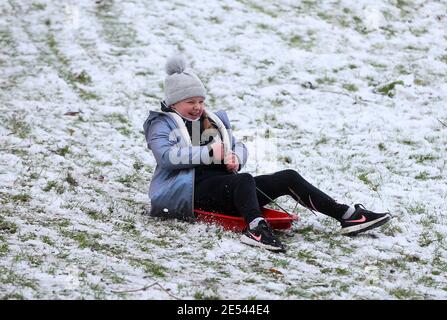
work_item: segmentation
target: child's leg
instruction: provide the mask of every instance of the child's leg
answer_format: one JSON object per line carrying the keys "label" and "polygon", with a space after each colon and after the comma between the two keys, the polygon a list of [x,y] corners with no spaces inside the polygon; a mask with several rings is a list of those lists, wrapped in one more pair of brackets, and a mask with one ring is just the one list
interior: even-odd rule
{"label": "child's leg", "polygon": [[[258,176],[254,177],[257,187],[272,199],[285,195],[289,195],[292,197],[302,205],[310,209],[317,211],[341,221],[344,214],[350,207],[346,205],[337,203],[336,201],[309,183],[299,174],[294,170],[288,169],[271,174]],[[261,207],[272,201],[262,194],[263,193],[258,192],[259,206]]]}
{"label": "child's leg", "polygon": [[260,210],[256,193],[256,185],[253,176],[247,173],[235,174],[210,177],[202,181],[195,185],[194,198],[194,202],[195,208],[223,213],[243,216],[248,223],[257,218],[262,216]]}
{"label": "child's leg", "polygon": [[243,216],[248,224],[248,228],[243,233],[241,237],[241,241],[247,244],[267,248],[265,249],[276,251],[284,251],[285,248],[273,232],[267,223],[263,218],[260,210],[256,193],[256,184],[252,175],[246,173],[210,177],[197,183],[195,187],[195,207],[213,211],[214,210],[229,214],[234,214]]}

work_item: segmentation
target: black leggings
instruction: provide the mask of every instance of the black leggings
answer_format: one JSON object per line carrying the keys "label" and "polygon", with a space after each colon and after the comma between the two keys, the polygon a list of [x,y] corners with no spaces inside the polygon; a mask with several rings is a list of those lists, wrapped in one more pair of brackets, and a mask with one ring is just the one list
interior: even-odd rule
{"label": "black leggings", "polygon": [[[201,180],[195,185],[194,202],[195,208],[215,212],[219,212],[227,214],[243,216],[248,223],[254,219],[262,216],[260,208],[272,201],[268,198],[274,199],[287,194],[302,205],[312,210],[317,211],[341,221],[343,215],[349,207],[346,205],[338,203],[333,199],[309,183],[299,174],[294,170],[288,169],[271,174],[255,176],[255,177],[248,173],[243,173],[214,176]],[[262,193],[256,189],[260,189]]]}

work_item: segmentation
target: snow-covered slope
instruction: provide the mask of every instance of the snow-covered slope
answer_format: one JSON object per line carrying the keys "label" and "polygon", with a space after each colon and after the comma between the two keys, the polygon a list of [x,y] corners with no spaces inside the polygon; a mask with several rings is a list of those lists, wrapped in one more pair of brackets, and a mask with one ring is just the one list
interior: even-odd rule
{"label": "snow-covered slope", "polygon": [[[81,1],[5,0],[0,2],[0,298],[53,299],[212,299],[370,299],[447,298],[446,222],[447,88],[447,3],[443,1],[255,1],[251,0],[201,1],[85,0]],[[319,213],[317,217],[300,207],[302,221],[280,237],[289,247],[287,254],[275,254],[240,244],[238,235],[213,226],[152,219],[142,213],[148,208],[147,189],[156,163],[146,146],[141,127],[150,109],[159,109],[166,57],[181,51],[207,86],[210,110],[226,109],[237,132],[255,155],[253,135],[268,136],[274,158],[252,157],[244,171],[257,175],[291,167],[342,203],[362,203],[375,210],[389,210],[395,217],[389,225],[354,238],[339,236],[337,223]],[[296,204],[285,196],[278,201],[290,211]]]}

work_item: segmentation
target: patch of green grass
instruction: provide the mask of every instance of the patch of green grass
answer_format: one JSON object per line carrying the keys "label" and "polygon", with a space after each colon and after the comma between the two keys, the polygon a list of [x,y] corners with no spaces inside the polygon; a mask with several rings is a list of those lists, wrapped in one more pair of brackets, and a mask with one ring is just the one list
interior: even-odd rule
{"label": "patch of green grass", "polygon": [[134,221],[124,221],[116,225],[124,232],[132,234],[134,236],[138,236],[141,234],[139,230],[137,228]]}
{"label": "patch of green grass", "polygon": [[115,129],[123,135],[127,137],[128,137],[132,134],[132,130],[128,129],[130,128],[124,127],[118,127],[120,128]]}
{"label": "patch of green grass", "polygon": [[430,84],[430,83],[427,79],[415,78],[413,82],[415,85],[422,86],[429,86]]}
{"label": "patch of green grass", "polygon": [[422,172],[421,172],[417,175],[415,177],[416,180],[422,180],[424,181],[428,179],[429,177],[429,173],[425,171],[424,171]]}
{"label": "patch of green grass", "polygon": [[435,272],[436,273],[443,274],[447,273],[447,262],[444,257],[438,254],[437,254],[432,261],[431,266],[436,270],[431,273]]}
{"label": "patch of green grass", "polygon": [[326,11],[322,12],[318,12],[317,15],[320,19],[330,22],[331,22],[332,18],[331,14],[330,16]]}
{"label": "patch of green grass", "polygon": [[402,144],[412,146],[416,146],[417,144],[416,142],[409,139],[406,139],[398,141]]}
{"label": "patch of green grass", "polygon": [[70,152],[70,149],[68,145],[61,148],[58,148],[55,152],[56,154],[61,156],[64,157]]}
{"label": "patch of green grass", "polygon": [[[53,34],[50,34],[47,39],[47,43],[48,45],[52,50],[56,50],[57,48],[57,43],[55,38]],[[49,21],[46,23],[48,27],[51,23],[50,20],[46,20]]]}
{"label": "patch of green grass", "polygon": [[[0,246],[0,257],[6,255],[9,251],[9,247],[7,243],[2,243]],[[1,224],[0,227],[1,229]]]}
{"label": "patch of green grass", "polygon": [[44,261],[44,258],[41,256],[37,255],[33,255],[28,254],[26,257],[28,264],[33,267],[38,267],[42,265]]}
{"label": "patch of green grass", "polygon": [[412,71],[408,68],[410,67],[400,64],[395,67],[397,73],[400,74],[405,75],[412,74]]}
{"label": "patch of green grass", "polygon": [[80,209],[92,219],[98,221],[103,219],[103,214],[100,212],[96,210],[88,208],[83,207]]}
{"label": "patch of green grass", "polygon": [[138,171],[144,167],[144,165],[141,161],[137,160],[136,160],[133,165],[133,168]]}
{"label": "patch of green grass", "polygon": [[201,242],[203,250],[204,249],[210,250],[214,248],[215,244],[216,243],[212,240],[205,241],[207,240]]}
{"label": "patch of green grass", "polygon": [[290,265],[290,261],[286,259],[274,258],[271,259],[272,263],[276,266],[285,268],[289,266]]}
{"label": "patch of green grass", "polygon": [[407,211],[412,214],[422,214],[426,212],[426,208],[424,204],[420,203],[415,203],[415,204],[408,207],[407,206]]}
{"label": "patch of green grass", "polygon": [[311,250],[299,250],[297,254],[297,258],[301,260],[315,259],[315,257],[312,252]]}
{"label": "patch of green grass", "polygon": [[[12,269],[3,267],[4,266],[0,266],[0,282],[3,286],[4,285],[10,284],[17,288],[29,288],[35,291],[39,290],[38,289],[38,285],[37,281],[33,279],[29,279],[24,276],[14,272]],[[16,296],[16,294],[12,292],[11,296]],[[24,298],[20,296],[22,295],[18,295],[19,299]]]}
{"label": "patch of green grass", "polygon": [[[134,74],[137,76],[149,76],[155,74],[150,70],[145,70],[143,71],[139,71]],[[150,93],[142,93],[146,96],[151,97],[155,99],[157,99],[157,96],[154,95]]]}
{"label": "patch of green grass", "polygon": [[341,268],[336,268],[335,270],[337,275],[348,275],[350,274],[349,270],[348,270]]}
{"label": "patch of green grass", "polygon": [[388,223],[383,227],[382,228],[382,233],[388,236],[392,236],[392,237],[403,233],[403,230],[397,225]]}
{"label": "patch of green grass", "polygon": [[385,95],[391,98],[394,97],[395,93],[395,87],[398,85],[404,85],[404,82],[401,80],[397,80],[384,85],[377,88],[376,89],[375,91],[380,94]]}
{"label": "patch of green grass", "polygon": [[358,91],[358,87],[357,86],[353,84],[347,83],[348,84],[343,84],[343,86],[342,87],[347,90],[351,92],[355,92]]}
{"label": "patch of green grass", "polygon": [[84,100],[99,100],[100,98],[101,97],[92,92],[84,90],[85,89],[78,89],[78,93],[80,97]]}
{"label": "patch of green grass", "polygon": [[270,26],[264,23],[259,23],[255,26],[259,29],[266,30],[270,29]]}
{"label": "patch of green grass", "polygon": [[414,51],[419,51],[426,52],[430,49],[428,47],[424,47],[418,46],[409,45],[404,47],[404,50],[411,51],[409,50]]}
{"label": "patch of green grass", "polygon": [[432,237],[432,234],[426,231],[425,231],[423,232],[422,232],[418,240],[419,245],[422,247],[426,247],[430,245],[435,241]]}
{"label": "patch of green grass", "polygon": [[169,247],[170,243],[169,241],[162,239],[145,239],[145,242],[151,244],[152,244],[158,247],[165,247],[163,248]]}
{"label": "patch of green grass", "polygon": [[105,117],[107,121],[113,124],[120,124],[122,125],[116,127],[116,130],[125,136],[130,136],[132,132],[132,131],[129,127],[130,123],[128,118],[124,115],[120,113],[113,113],[109,114]]}
{"label": "patch of green grass", "polygon": [[264,60],[260,60],[259,63],[260,64],[264,66],[269,66],[274,65],[275,62],[269,59],[262,59]]}
{"label": "patch of green grass", "polygon": [[28,137],[31,131],[31,126],[25,121],[23,117],[18,117],[17,115],[13,115],[13,116],[6,119],[6,127],[15,135],[22,139],[24,139]]}
{"label": "patch of green grass", "polygon": [[68,172],[66,178],[65,176],[65,180],[70,186],[74,187],[77,187],[78,185],[78,183],[71,174],[71,172]]}
{"label": "patch of green grass", "polygon": [[217,16],[213,16],[209,18],[208,21],[213,24],[221,24],[222,22],[222,20]]}
{"label": "patch of green grass", "polygon": [[304,42],[301,36],[297,35],[293,35],[289,40],[289,45],[292,47],[298,47],[304,43]]}
{"label": "patch of green grass", "polygon": [[411,300],[416,299],[420,299],[424,297],[412,289],[406,288],[397,288],[390,290],[390,292],[389,293],[399,299]]}
{"label": "patch of green grass", "polygon": [[117,182],[121,183],[127,187],[131,187],[134,186],[139,177],[139,174],[137,173],[132,173],[134,174],[129,174],[123,177],[118,178],[117,181]]}
{"label": "patch of green grass", "polygon": [[416,163],[421,164],[428,161],[434,161],[439,159],[439,157],[431,154],[427,154],[423,155],[417,154],[419,155],[411,155],[410,154],[409,159],[415,159],[416,161]]}
{"label": "patch of green grass", "polygon": [[20,148],[15,148],[10,151],[11,153],[20,157],[25,157],[29,155],[29,152],[27,150]]}
{"label": "patch of green grass", "polygon": [[62,184],[59,184],[55,181],[48,181],[46,186],[43,189],[43,191],[48,192],[52,190],[53,188],[59,194],[65,193],[64,192],[65,190]]}
{"label": "patch of green grass", "polygon": [[138,267],[142,268],[145,272],[147,274],[157,277],[162,278],[167,277],[165,273],[168,269],[167,268],[152,261],[148,259],[144,259],[130,258],[130,263],[135,266]]}
{"label": "patch of green grass", "polygon": [[252,278],[248,278],[243,280],[245,283],[254,284],[258,283],[258,281],[256,279]]}
{"label": "patch of green grass", "polygon": [[317,78],[315,81],[318,83],[316,84],[332,84],[336,83],[337,79],[332,77],[330,77],[326,75],[325,76],[321,78]]}
{"label": "patch of green grass", "polygon": [[315,143],[315,146],[317,146],[321,144],[324,145],[328,143],[329,141],[329,139],[325,136],[323,135],[322,137],[318,139]]}
{"label": "patch of green grass", "polygon": [[398,270],[408,270],[409,268],[407,265],[407,261],[401,258],[391,258],[393,259],[381,260],[377,260],[377,261],[376,265],[380,268],[382,268],[386,266],[390,266]]}
{"label": "patch of green grass", "polygon": [[240,0],[243,4],[249,7],[250,11],[253,11],[261,13],[267,15],[271,16],[272,18],[276,18],[277,16],[277,14],[271,10],[269,9],[268,9],[261,4],[259,4],[255,1],[244,0]]}
{"label": "patch of green grass", "polygon": [[101,24],[101,35],[107,42],[120,49],[130,48],[139,43],[137,36],[137,31],[133,28],[133,24],[120,21],[120,18],[122,14],[120,7],[114,2],[106,1],[102,6],[96,6],[95,16]]}
{"label": "patch of green grass", "polygon": [[5,29],[0,29],[0,45],[6,48],[13,48],[15,49],[17,45],[14,40],[13,36],[10,29],[5,26],[7,25],[2,25],[2,28],[7,28]]}
{"label": "patch of green grass", "polygon": [[373,67],[377,69],[381,69],[382,70],[387,69],[388,66],[385,64],[379,62],[373,61],[369,61],[369,64]]}
{"label": "patch of green grass", "polygon": [[101,235],[99,234],[91,234],[84,231],[75,231],[77,230],[70,231],[66,230],[62,230],[61,232],[63,236],[70,238],[78,242],[78,244],[79,248],[83,249],[85,248],[89,248],[94,251],[97,251],[102,249],[101,245],[97,240],[101,239]]}
{"label": "patch of green grass", "polygon": [[71,221],[68,219],[67,219],[61,218],[63,219],[59,219],[54,222],[54,224],[61,228],[65,228],[71,225]]}
{"label": "patch of green grass", "polygon": [[73,81],[79,82],[80,83],[84,85],[88,85],[92,83],[92,80],[88,73],[84,70],[83,70],[78,74],[73,74]]}
{"label": "patch of green grass", "polygon": [[111,166],[113,165],[112,161],[93,161],[92,163],[95,167],[97,166],[102,167]]}
{"label": "patch of green grass", "polygon": [[94,299],[97,300],[102,300],[106,299],[106,293],[104,289],[104,285],[101,283],[89,283],[89,286],[91,290],[94,294]]}
{"label": "patch of green grass", "polygon": [[288,296],[290,297],[290,296],[308,299],[310,299],[310,295],[308,291],[306,289],[298,287],[299,286],[293,285],[292,286],[288,286],[284,293]]}
{"label": "patch of green grass", "polygon": [[0,300],[25,300],[25,299],[23,295],[19,293],[9,293],[5,295],[0,297]]}
{"label": "patch of green grass", "polygon": [[211,295],[205,294],[205,293],[200,291],[196,291],[194,294],[194,299],[199,300],[221,300],[222,298],[220,296],[216,295]]}
{"label": "patch of green grass", "polygon": [[29,179],[32,180],[37,180],[40,176],[38,173],[34,172],[33,172],[29,175]]}
{"label": "patch of green grass", "polygon": [[363,183],[369,187],[374,191],[377,191],[379,187],[379,184],[374,184],[370,179],[369,181],[368,174],[370,173],[362,173],[358,175],[357,178],[363,182]]}
{"label": "patch of green grass", "polygon": [[46,4],[42,3],[40,3],[34,2],[36,3],[32,3],[32,9],[39,10],[44,10],[46,8]]}
{"label": "patch of green grass", "polygon": [[352,18],[354,23],[354,30],[361,34],[367,34],[368,32],[368,31],[363,22],[363,19],[357,16],[353,16]]}
{"label": "patch of green grass", "polygon": [[113,282],[111,283],[118,284],[122,284],[126,283],[126,279],[125,278],[118,275],[117,273],[113,272],[106,272],[106,270],[104,270],[103,273],[105,275]]}
{"label": "patch of green grass", "polygon": [[397,32],[391,25],[387,25],[385,26],[381,26],[380,29],[385,36],[389,39],[396,36]]}
{"label": "patch of green grass", "polygon": [[425,286],[432,287],[437,287],[438,283],[435,279],[430,276],[423,276],[417,280],[417,283]]}
{"label": "patch of green grass", "polygon": [[25,193],[20,193],[22,194],[19,194],[11,196],[11,200],[17,203],[19,202],[26,203],[30,201],[31,200],[31,196],[30,195]]}
{"label": "patch of green grass", "polygon": [[129,124],[129,119],[124,115],[120,113],[115,112],[107,115],[104,117],[111,123],[115,123],[117,122],[123,124]]}
{"label": "patch of green grass", "polygon": [[41,238],[42,242],[51,246],[54,246],[55,245],[54,241],[52,241],[50,237],[45,235],[43,236],[41,236]]}

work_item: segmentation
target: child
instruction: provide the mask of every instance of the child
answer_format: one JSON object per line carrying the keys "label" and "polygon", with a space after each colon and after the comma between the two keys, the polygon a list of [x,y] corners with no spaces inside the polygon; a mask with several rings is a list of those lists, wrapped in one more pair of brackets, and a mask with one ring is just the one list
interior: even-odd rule
{"label": "child", "polygon": [[194,208],[230,214],[234,213],[243,216],[249,226],[241,236],[242,243],[262,247],[274,251],[285,251],[285,247],[273,233],[267,222],[263,219],[260,208],[279,196],[288,195],[305,207],[332,217],[341,223],[341,234],[354,235],[384,224],[392,217],[387,213],[377,213],[367,210],[359,203],[352,207],[339,203],[309,183],[298,172],[289,169],[266,175],[253,176],[248,173],[238,173],[247,161],[247,151],[245,145],[232,137],[230,121],[224,111],[212,112],[205,110],[206,91],[201,81],[186,65],[184,58],[180,56],[174,56],[168,60],[166,67],[167,76],[165,80],[165,99],[162,103],[161,112],[151,111],[143,126],[149,149],[153,152],[157,164],[149,190],[152,216],[179,218],[190,220],[194,219]]}

